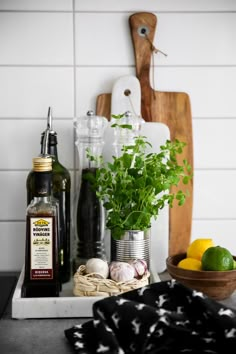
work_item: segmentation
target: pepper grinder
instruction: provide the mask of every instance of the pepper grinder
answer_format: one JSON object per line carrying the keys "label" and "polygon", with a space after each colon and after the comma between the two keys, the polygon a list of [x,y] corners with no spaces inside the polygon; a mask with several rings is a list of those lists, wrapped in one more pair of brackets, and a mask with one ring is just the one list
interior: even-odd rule
{"label": "pepper grinder", "polygon": [[73,270],[76,271],[81,264],[85,264],[88,259],[93,258],[98,258],[106,260],[104,241],[105,227],[105,210],[96,195],[96,191],[92,187],[90,181],[86,177],[89,173],[95,175],[99,165],[98,160],[91,161],[87,155],[88,149],[92,155],[97,157],[101,156],[104,144],[104,132],[108,122],[106,118],[94,115],[94,111],[88,111],[86,116],[78,118],[75,123],[76,139],[75,143],[78,149],[79,167],[79,172],[78,195],[75,208],[75,232],[77,243],[77,253],[73,262]]}
{"label": "pepper grinder", "polygon": [[[140,134],[142,124],[146,123],[145,122],[144,119],[131,113],[130,111],[126,111],[123,116],[116,125],[114,129],[114,138],[113,147],[116,157],[122,156],[121,155],[123,146],[126,146],[133,145],[135,141],[135,138],[139,136]],[[116,119],[112,118],[110,123],[117,123]],[[126,126],[130,126],[130,129],[125,129],[124,127]]]}

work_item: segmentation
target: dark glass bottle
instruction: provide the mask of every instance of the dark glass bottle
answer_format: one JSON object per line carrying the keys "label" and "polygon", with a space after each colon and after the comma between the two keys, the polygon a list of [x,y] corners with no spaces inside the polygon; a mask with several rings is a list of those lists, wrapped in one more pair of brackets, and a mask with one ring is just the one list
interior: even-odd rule
{"label": "dark glass bottle", "polygon": [[25,267],[24,280],[22,288],[22,297],[50,297],[59,296],[60,286],[59,272],[58,255],[58,208],[51,195],[52,177],[52,159],[49,157],[38,157],[33,159],[34,181],[34,198],[27,207],[25,259]]}
{"label": "dark glass bottle", "polygon": [[[50,155],[52,158],[52,186],[53,196],[59,201],[59,271],[61,282],[64,283],[70,280],[71,270],[71,241],[70,243],[71,236],[71,232],[70,228],[71,222],[71,179],[69,171],[59,162],[57,150],[57,133],[50,129],[42,133],[41,142],[41,155]],[[27,190],[27,204],[29,204],[35,194],[34,184],[35,174],[33,170],[28,175],[26,184]],[[45,134],[48,134],[47,142],[45,147]]]}

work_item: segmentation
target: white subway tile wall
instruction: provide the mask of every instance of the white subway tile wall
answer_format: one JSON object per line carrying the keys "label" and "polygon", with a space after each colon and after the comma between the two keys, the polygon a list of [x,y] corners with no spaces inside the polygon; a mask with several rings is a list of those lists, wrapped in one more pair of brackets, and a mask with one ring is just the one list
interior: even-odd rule
{"label": "white subway tile wall", "polygon": [[1,53],[0,58],[0,64],[33,65],[73,65],[73,25],[72,18],[70,13],[24,12],[2,12],[0,15],[0,49]]}
{"label": "white subway tile wall", "polygon": [[[167,58],[159,53],[155,60],[158,65],[168,66],[209,65],[234,65],[236,56],[236,47],[232,45],[236,28],[235,13],[227,13],[181,12],[160,12],[156,11],[157,20],[157,29],[155,34],[154,41],[160,49],[168,54]],[[129,25],[127,19],[133,12],[125,14],[121,12],[114,15],[113,13],[88,13],[76,13],[76,56],[78,65],[108,66],[112,65],[119,66],[134,65],[134,60],[133,49],[129,32]],[[92,23],[95,29],[94,31],[87,31],[86,28]]]}
{"label": "white subway tile wall", "polygon": [[0,0],[0,138],[1,145],[0,164],[0,270],[20,270],[24,261],[26,192],[26,178],[31,166],[33,157],[38,155],[40,147],[40,135],[45,128],[48,105],[53,107],[54,127],[58,134],[58,151],[61,162],[70,170],[73,182],[72,201],[75,195],[74,181],[76,183],[76,153],[74,144],[73,117],[85,115],[88,109],[95,109],[97,95],[111,92],[114,81],[121,76],[135,73],[134,55],[128,21],[131,14],[142,11],[155,13],[158,21],[154,42],[157,47],[168,54],[167,58],[159,54],[155,56],[155,89],[171,91],[183,91],[189,94],[192,106],[194,145],[194,202],[192,239],[200,237],[213,237],[217,244],[222,244],[236,254],[236,208],[235,204],[236,196],[236,137],[236,44],[235,40],[236,26],[236,2],[232,0],[168,0],[164,1],[158,0],[85,0]]}

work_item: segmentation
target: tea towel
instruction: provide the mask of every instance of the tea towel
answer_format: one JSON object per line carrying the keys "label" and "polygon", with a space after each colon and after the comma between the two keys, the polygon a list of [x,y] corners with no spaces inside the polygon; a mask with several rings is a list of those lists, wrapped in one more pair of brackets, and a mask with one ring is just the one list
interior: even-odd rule
{"label": "tea towel", "polygon": [[103,353],[114,354],[145,353],[149,354],[160,353],[193,353],[197,354],[204,353],[235,353],[236,343],[236,311],[225,306],[209,298],[201,292],[186,287],[172,279],[172,280],[159,282],[125,293],[100,300],[93,305],[93,319],[65,330],[65,335],[73,347],[75,352],[81,354]]}

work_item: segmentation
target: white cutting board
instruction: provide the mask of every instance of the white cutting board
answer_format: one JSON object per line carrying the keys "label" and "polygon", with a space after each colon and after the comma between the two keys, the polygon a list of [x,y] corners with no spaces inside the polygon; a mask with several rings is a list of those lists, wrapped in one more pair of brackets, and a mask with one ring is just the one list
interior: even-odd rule
{"label": "white cutting board", "polygon": [[[133,76],[125,76],[118,79],[114,84],[112,92],[112,99],[111,114],[121,114],[128,110],[132,112],[135,111],[136,115],[140,115],[141,105],[141,90],[139,80]],[[157,220],[153,220],[151,228],[151,266],[153,270],[160,273],[166,270],[166,258],[168,257],[169,239],[169,207],[167,206],[161,210]],[[160,152],[160,145],[165,144],[166,140],[170,138],[170,132],[168,126],[162,123],[152,122],[146,122],[142,125],[140,134],[146,136],[148,140],[152,145],[151,151],[156,152]],[[103,152],[104,160],[107,161],[111,161],[114,154],[113,141],[114,143],[114,130],[109,123],[104,135],[105,143]],[[106,237],[106,250],[109,257],[110,254],[109,231]],[[129,89],[131,93],[129,99],[124,95],[124,91]],[[131,98],[132,105],[130,102]]]}
{"label": "white cutting board", "polygon": [[[111,101],[111,113],[116,115],[124,113],[127,111],[134,113],[139,116],[141,115],[141,89],[139,81],[135,76],[130,75],[126,75],[121,77],[114,82],[112,90]],[[129,92],[129,95],[126,94]]]}

